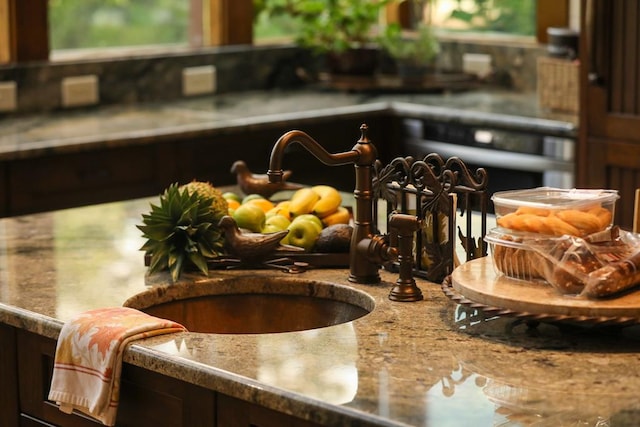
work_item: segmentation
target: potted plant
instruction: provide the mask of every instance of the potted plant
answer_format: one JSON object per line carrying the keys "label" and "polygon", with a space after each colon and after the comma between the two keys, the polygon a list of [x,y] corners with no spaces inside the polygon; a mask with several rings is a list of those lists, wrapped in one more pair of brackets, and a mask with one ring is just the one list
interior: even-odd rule
{"label": "potted plant", "polygon": [[371,74],[376,70],[378,56],[376,28],[381,12],[391,0],[265,0],[262,7],[269,16],[278,16],[287,15],[291,17],[294,25],[295,40],[300,46],[311,49],[314,53],[326,55],[329,71],[338,74]]}
{"label": "potted plant", "polygon": [[418,26],[417,30],[412,32],[405,32],[398,24],[389,24],[380,36],[378,40],[381,47],[395,62],[398,74],[405,80],[413,80],[420,79],[426,74],[434,71],[435,60],[440,50],[439,43],[430,26],[422,24]]}

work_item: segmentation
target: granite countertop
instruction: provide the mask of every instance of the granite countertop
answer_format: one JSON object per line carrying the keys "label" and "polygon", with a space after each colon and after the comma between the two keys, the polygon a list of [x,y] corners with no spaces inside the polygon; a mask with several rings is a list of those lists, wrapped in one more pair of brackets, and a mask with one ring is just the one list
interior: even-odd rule
{"label": "granite countertop", "polygon": [[159,104],[140,104],[124,106],[108,106],[29,116],[10,117],[0,120],[0,160],[20,158],[45,154],[54,150],[73,151],[104,146],[114,147],[129,144],[143,144],[169,139],[205,136],[231,129],[278,123],[302,123],[306,120],[329,119],[333,117],[385,112],[398,114],[404,117],[423,117],[474,124],[491,124],[512,129],[542,132],[549,135],[577,137],[578,120],[575,115],[548,112],[539,109],[535,93],[517,93],[505,91],[475,91],[438,94],[393,94],[351,93],[322,90],[301,90],[289,91],[276,90],[223,94]]}
{"label": "granite countertop", "polygon": [[[326,281],[357,288],[375,299],[374,311],[352,322],[314,330],[277,334],[229,335],[188,332],[138,341],[126,351],[124,361],[325,425],[516,426],[634,425],[640,410],[637,394],[640,389],[640,332],[638,327],[600,328],[580,324],[560,325],[542,323],[535,328],[513,317],[484,317],[476,309],[456,304],[444,294],[439,284],[416,280],[426,299],[411,303],[392,302],[386,298],[396,275],[382,271],[382,285],[354,285],[347,282],[347,269],[312,269],[294,278]],[[147,276],[140,247],[143,241],[135,225],[141,222],[141,214],[148,212],[151,198],[84,207],[0,220],[0,322],[56,339],[63,323],[76,313],[98,307],[119,306],[132,296],[166,284],[164,274]],[[254,281],[264,276],[292,278],[287,272],[265,270],[232,272],[215,270],[209,279],[196,275],[183,277],[186,283],[215,281],[228,276],[251,275]]]}

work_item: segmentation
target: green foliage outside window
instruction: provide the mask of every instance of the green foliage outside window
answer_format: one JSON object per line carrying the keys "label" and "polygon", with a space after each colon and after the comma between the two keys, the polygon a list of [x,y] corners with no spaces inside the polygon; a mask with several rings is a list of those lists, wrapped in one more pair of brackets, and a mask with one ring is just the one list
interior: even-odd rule
{"label": "green foliage outside window", "polygon": [[52,49],[68,49],[160,44],[186,44],[188,39],[189,1],[184,0],[49,0],[50,37]]}
{"label": "green foliage outside window", "polygon": [[[536,0],[455,0],[456,5],[447,21],[458,21],[465,24],[465,30],[476,31],[495,32],[522,35],[534,35],[536,30]],[[444,0],[436,0],[437,3]],[[450,2],[453,0],[445,0]]]}
{"label": "green foliage outside window", "polygon": [[[190,0],[49,0],[50,38],[51,46],[53,50],[163,44],[188,44]],[[326,48],[345,48],[369,29],[376,21],[376,15],[387,0],[253,0],[256,13],[254,32],[255,39],[293,35],[303,45]],[[448,3],[451,11],[442,22],[431,22],[430,16],[425,16],[426,21],[436,26],[462,27],[461,30],[482,31],[524,35],[535,35],[536,0],[420,0],[429,7]]]}

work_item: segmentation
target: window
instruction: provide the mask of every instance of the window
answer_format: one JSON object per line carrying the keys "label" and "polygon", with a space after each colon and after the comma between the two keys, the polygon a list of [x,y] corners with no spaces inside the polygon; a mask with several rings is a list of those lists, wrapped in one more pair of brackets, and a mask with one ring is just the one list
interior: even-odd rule
{"label": "window", "polygon": [[[56,49],[73,46],[67,29],[85,25],[85,20],[103,26],[103,41],[105,37],[116,38],[119,45],[134,44],[161,43],[196,46],[214,46],[232,44],[248,44],[252,42],[254,17],[253,0],[232,0],[222,1],[200,0],[0,0],[0,63],[22,62],[49,59],[50,46]],[[546,42],[546,28],[550,26],[566,26],[569,18],[569,2],[576,12],[578,0],[432,0],[437,4],[444,3],[455,4],[460,11],[455,22],[446,14],[436,14],[428,19],[447,21],[449,25],[462,20],[470,6],[504,3],[528,4],[528,10],[534,9],[537,41]],[[134,36],[115,31],[114,27],[125,22],[133,22],[136,16],[145,21],[140,27],[139,34]],[[90,5],[96,9],[95,13],[71,12],[63,14],[60,8],[69,7],[82,9]],[[75,46],[96,46],[101,37],[87,36],[91,41],[76,40]],[[139,5],[144,5],[147,13],[142,15],[122,10],[125,4],[134,9]],[[467,27],[476,26],[478,19],[468,21]],[[497,21],[493,15],[488,15],[489,21]],[[516,24],[517,29],[527,26]],[[46,31],[48,22],[51,32]]]}
{"label": "window", "polygon": [[469,32],[494,33],[506,35],[535,36],[536,32],[536,0],[429,0],[422,3],[426,3],[424,20],[428,21],[437,28],[449,32]]}
{"label": "window", "polygon": [[132,46],[165,44],[188,45],[189,1],[157,0],[49,0],[49,13],[50,45],[53,50]]}

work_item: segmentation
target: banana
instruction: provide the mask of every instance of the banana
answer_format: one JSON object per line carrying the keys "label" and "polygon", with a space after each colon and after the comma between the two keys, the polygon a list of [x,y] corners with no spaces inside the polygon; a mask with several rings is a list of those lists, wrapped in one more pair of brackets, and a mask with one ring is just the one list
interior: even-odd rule
{"label": "banana", "polygon": [[321,218],[326,216],[335,212],[342,202],[341,196],[337,189],[331,186],[325,185],[317,185],[310,188],[319,195],[319,200],[314,205],[312,211],[315,215]]}
{"label": "banana", "polygon": [[291,198],[289,206],[289,210],[292,216],[294,217],[299,215],[311,213],[315,204],[321,197],[313,190],[309,187],[305,187],[296,191]]}
{"label": "banana", "polygon": [[339,206],[334,213],[328,215],[320,219],[326,227],[336,224],[349,224],[351,216],[349,210],[343,206]]}

